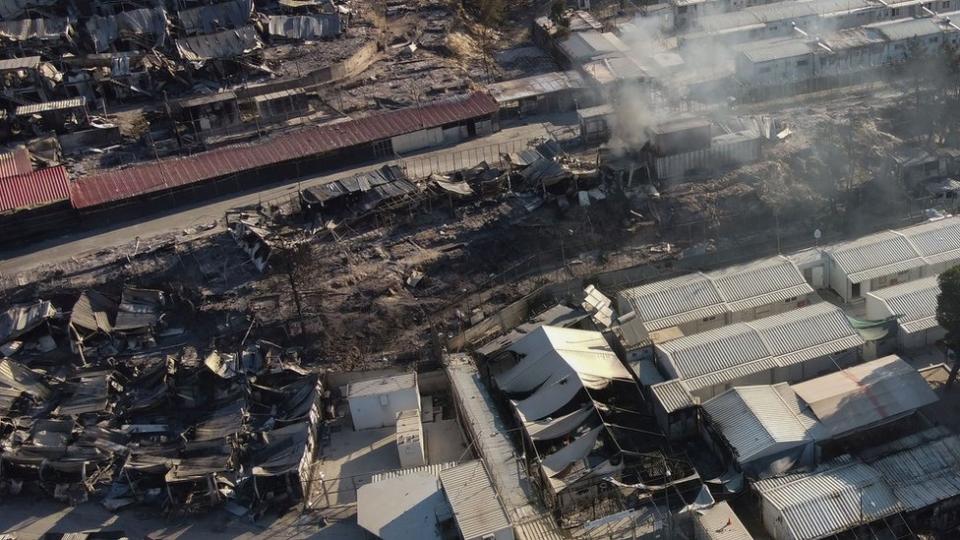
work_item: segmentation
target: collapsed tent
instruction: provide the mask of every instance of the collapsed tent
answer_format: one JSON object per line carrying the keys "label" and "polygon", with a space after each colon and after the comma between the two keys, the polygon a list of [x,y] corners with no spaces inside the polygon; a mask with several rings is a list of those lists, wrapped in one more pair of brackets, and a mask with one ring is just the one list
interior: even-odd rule
{"label": "collapsed tent", "polygon": [[272,36],[298,40],[310,40],[337,37],[343,30],[339,14],[332,15],[276,16],[268,16],[268,33]]}
{"label": "collapsed tent", "polygon": [[184,60],[201,64],[207,60],[232,58],[245,55],[262,48],[263,45],[253,25],[232,30],[228,30],[217,33],[202,35],[176,40],[176,46],[179,53]]}
{"label": "collapsed tent", "polygon": [[26,334],[39,326],[44,322],[57,314],[56,310],[49,301],[42,301],[31,305],[17,306],[12,307],[0,315],[0,344]]}
{"label": "collapsed tent", "polygon": [[239,28],[246,25],[251,19],[253,12],[253,0],[235,0],[227,2],[183,10],[177,14],[183,32],[187,35],[207,34],[229,29]]}

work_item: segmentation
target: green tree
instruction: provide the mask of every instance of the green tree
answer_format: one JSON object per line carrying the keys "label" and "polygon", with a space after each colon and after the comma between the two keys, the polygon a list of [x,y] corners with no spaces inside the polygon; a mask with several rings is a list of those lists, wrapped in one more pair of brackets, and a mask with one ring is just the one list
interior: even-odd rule
{"label": "green tree", "polygon": [[938,279],[941,291],[938,297],[937,310],[936,314],[938,323],[946,330],[945,342],[954,353],[953,364],[946,385],[947,389],[951,387],[955,380],[960,369],[960,358],[956,358],[956,354],[960,351],[960,266],[956,266],[940,274]]}
{"label": "green tree", "polygon": [[569,21],[566,17],[566,4],[564,0],[554,0],[551,5],[550,12],[550,19],[559,26],[565,27],[569,26]]}

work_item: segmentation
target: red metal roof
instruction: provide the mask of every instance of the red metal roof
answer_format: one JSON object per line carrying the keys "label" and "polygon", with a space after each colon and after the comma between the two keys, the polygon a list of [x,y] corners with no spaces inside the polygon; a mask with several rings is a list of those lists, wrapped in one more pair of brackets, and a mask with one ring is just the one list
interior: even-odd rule
{"label": "red metal roof", "polygon": [[0,211],[29,208],[66,200],[69,198],[69,186],[68,175],[63,165],[50,168],[41,169],[22,175],[0,178]]}
{"label": "red metal roof", "polygon": [[230,174],[396,136],[495,113],[499,109],[492,97],[483,93],[475,93],[465,98],[436,103],[417,108],[408,108],[343,122],[318,126],[280,135],[264,142],[218,149],[187,157],[167,159],[104,172],[75,180],[70,187],[70,197],[73,206],[78,209],[96,206],[154,192],[204,181]]}
{"label": "red metal roof", "polygon": [[30,173],[33,169],[29,152],[26,148],[21,146],[10,151],[0,154],[0,178],[3,178]]}

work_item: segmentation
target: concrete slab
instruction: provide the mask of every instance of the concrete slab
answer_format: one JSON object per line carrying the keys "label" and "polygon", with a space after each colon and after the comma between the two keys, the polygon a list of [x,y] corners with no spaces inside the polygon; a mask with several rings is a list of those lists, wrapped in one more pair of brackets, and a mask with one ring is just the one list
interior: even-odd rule
{"label": "concrete slab", "polygon": [[323,448],[321,460],[315,466],[315,472],[323,472],[323,483],[315,482],[316,490],[313,495],[320,507],[329,506],[352,505],[356,503],[356,489],[369,482],[372,474],[401,468],[396,447],[396,436],[394,427],[357,431],[347,428],[331,434],[330,445]]}
{"label": "concrete slab", "polygon": [[456,420],[449,419],[422,424],[427,445],[428,464],[437,464],[451,462],[459,462],[465,459],[469,459],[472,455],[465,455],[467,446],[462,437],[461,432]]}

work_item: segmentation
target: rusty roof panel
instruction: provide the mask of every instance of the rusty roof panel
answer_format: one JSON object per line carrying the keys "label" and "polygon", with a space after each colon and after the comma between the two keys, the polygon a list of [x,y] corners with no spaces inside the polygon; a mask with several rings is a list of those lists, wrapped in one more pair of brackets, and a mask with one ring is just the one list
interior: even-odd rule
{"label": "rusty roof panel", "polygon": [[21,146],[10,151],[0,154],[0,178],[6,178],[12,176],[27,174],[33,171],[33,167],[29,152],[25,147]]}
{"label": "rusty roof panel", "polygon": [[67,200],[69,196],[68,177],[66,170],[62,165],[52,168],[42,169],[24,174],[4,178],[0,178],[0,213],[18,209],[30,208]]}
{"label": "rusty roof panel", "polygon": [[79,179],[71,185],[70,198],[75,208],[87,208],[166,189],[199,182],[242,171],[392,137],[426,128],[432,128],[494,113],[499,106],[488,94],[474,93],[468,97],[414,108],[403,109],[343,122],[318,126],[295,132],[280,135],[266,142],[218,149],[187,157],[175,158],[109,171]]}

